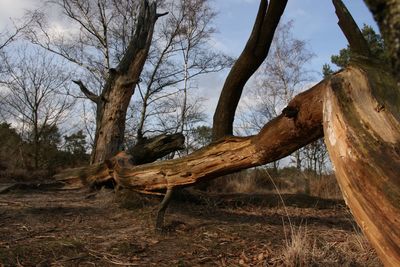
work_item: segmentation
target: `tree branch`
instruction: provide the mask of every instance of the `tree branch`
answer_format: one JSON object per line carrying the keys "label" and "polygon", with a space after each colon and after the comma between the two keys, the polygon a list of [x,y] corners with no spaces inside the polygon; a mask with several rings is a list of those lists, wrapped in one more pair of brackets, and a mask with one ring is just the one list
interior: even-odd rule
{"label": "tree branch", "polygon": [[170,12],[164,12],[162,13],[157,13],[156,16],[158,18],[162,17],[168,14]]}
{"label": "tree branch", "polygon": [[143,1],[137,23],[134,35],[131,40],[125,52],[123,57],[118,65],[117,69],[119,73],[126,73],[134,60],[138,55],[139,51],[143,49],[147,49],[148,44],[151,40],[153,31],[154,23],[157,21],[156,6],[155,2],[151,3],[150,5],[148,1]]}
{"label": "tree branch", "polygon": [[246,137],[227,137],[187,156],[182,158],[135,166],[132,162],[132,158],[125,153],[120,153],[108,162],[102,163],[79,169],[66,170],[55,177],[59,180],[77,187],[82,186],[82,184],[93,185],[112,179],[118,184],[136,190],[149,193],[170,188],[191,185],[202,181],[211,179],[246,168],[257,166],[275,161],[288,155],[307,144],[323,136],[322,125],[322,95],[329,85],[329,81],[323,81],[309,90],[298,95],[288,105],[288,110],[297,110],[296,114],[291,113],[289,117],[283,113],[265,125],[258,135]]}
{"label": "tree branch", "polygon": [[336,13],[339,20],[338,23],[347,40],[348,40],[351,52],[357,55],[366,57],[370,57],[370,50],[368,44],[362,34],[356,23],[352,17],[348,10],[341,0],[332,0],[335,7]]}
{"label": "tree branch", "polygon": [[81,80],[73,80],[74,83],[78,85],[83,94],[89,99],[97,104],[101,101],[100,96],[97,95],[92,92],[85,86]]}
{"label": "tree branch", "polygon": [[287,4],[287,0],[272,0],[268,7],[268,0],[262,0],[260,4],[256,20],[252,32],[246,45],[243,51],[233,66],[224,84],[219,100],[214,116],[213,123],[213,139],[216,140],[227,135],[232,135],[233,131],[233,123],[236,110],[239,101],[245,84],[263,62],[267,56],[274,34],[276,28]]}
{"label": "tree branch", "polygon": [[400,87],[400,24],[400,0],[363,0],[367,5],[374,16],[384,40],[385,40],[385,45],[390,55],[392,68],[392,72],[397,79],[398,90]]}

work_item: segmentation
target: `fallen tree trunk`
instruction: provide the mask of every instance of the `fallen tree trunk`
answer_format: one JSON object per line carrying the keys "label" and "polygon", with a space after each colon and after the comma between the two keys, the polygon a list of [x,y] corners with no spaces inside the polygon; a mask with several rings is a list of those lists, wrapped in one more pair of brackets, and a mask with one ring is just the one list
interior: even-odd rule
{"label": "fallen tree trunk", "polygon": [[396,266],[400,261],[400,144],[400,128],[398,107],[392,105],[400,99],[398,94],[391,92],[391,100],[387,102],[379,101],[380,95],[395,83],[383,69],[376,66],[353,66],[334,75],[294,98],[278,117],[269,122],[257,135],[248,137],[231,137],[225,138],[185,157],[176,159],[135,166],[130,156],[122,152],[104,163],[76,170],[72,173],[63,172],[59,175],[64,181],[81,179],[86,184],[92,185],[112,178],[117,184],[145,193],[156,193],[166,189],[191,185],[243,169],[260,165],[277,160],[290,154],[297,149],[323,136],[324,127],[326,141],[343,193],[358,223],[366,234],[387,266]]}
{"label": "fallen tree trunk", "polygon": [[194,184],[243,169],[261,165],[274,161],[289,155],[294,151],[323,136],[322,119],[322,98],[327,86],[327,81],[323,81],[309,90],[300,94],[294,98],[284,110],[281,115],[271,121],[262,129],[258,135],[247,137],[227,137],[189,155],[182,158],[136,166],[128,154],[121,152],[110,160],[103,163],[94,165],[79,169],[67,170],[57,175],[56,179],[68,182],[82,180],[84,184],[92,185],[103,182],[109,179],[114,179],[115,183],[140,191],[149,193],[176,187]]}
{"label": "fallen tree trunk", "polygon": [[364,68],[350,67],[334,77],[325,95],[324,106],[324,125],[325,139],[332,162],[335,168],[335,173],[346,202],[359,225],[377,251],[385,266],[399,266],[400,262],[400,122],[397,114],[391,112],[390,103],[378,100],[380,92],[392,93],[392,101],[399,103],[399,94],[394,94],[393,87],[396,81],[378,68]]}
{"label": "fallen tree trunk", "polygon": [[104,162],[91,165],[86,167],[67,169],[60,173],[55,175],[55,179],[65,184],[64,188],[75,189],[85,186],[94,187],[109,184],[115,185],[116,183],[111,174],[113,170],[112,169],[116,162],[126,161],[133,166],[152,162],[175,151],[184,149],[184,136],[180,133],[174,134],[163,134],[149,138],[143,138],[126,153],[122,151],[110,160]]}
{"label": "fallen tree trunk", "polygon": [[115,180],[126,187],[146,192],[157,191],[163,189],[190,185],[243,169],[261,165],[285,157],[297,149],[317,139],[322,137],[322,95],[326,87],[326,82],[322,82],[311,89],[295,97],[284,110],[282,114],[267,124],[258,135],[247,137],[227,137],[191,154],[187,157],[137,166],[133,166],[124,161],[115,160],[116,165],[113,166]]}
{"label": "fallen tree trunk", "polygon": [[150,138],[142,137],[138,142],[132,149],[128,150],[128,152],[132,157],[132,164],[137,165],[153,162],[158,159],[178,150],[181,150],[185,148],[184,144],[185,138],[182,133],[177,133],[173,134],[163,134],[155,136]]}
{"label": "fallen tree trunk", "polygon": [[[121,153],[106,162],[58,175],[66,181],[80,180],[90,185],[111,180],[120,185],[146,193],[156,193],[167,190],[166,197],[163,201],[157,219],[157,225],[162,225],[165,209],[174,188],[186,186],[240,170],[277,160],[287,155],[322,136],[324,131],[329,153],[333,162],[338,180],[346,200],[353,213],[356,220],[376,250],[386,266],[400,266],[400,91],[395,79],[398,75],[397,71],[391,73],[381,64],[374,62],[357,26],[340,0],[333,0],[339,19],[339,24],[348,39],[352,53],[352,65],[294,98],[279,116],[267,124],[257,135],[248,137],[231,137],[222,139],[184,158],[136,166],[129,155]],[[390,50],[392,59],[398,59],[396,50]],[[397,31],[393,30],[394,36],[398,37]]]}

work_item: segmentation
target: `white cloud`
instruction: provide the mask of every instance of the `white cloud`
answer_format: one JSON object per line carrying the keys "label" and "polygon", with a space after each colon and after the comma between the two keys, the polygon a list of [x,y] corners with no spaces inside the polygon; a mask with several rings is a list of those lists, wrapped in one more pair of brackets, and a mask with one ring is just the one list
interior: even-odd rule
{"label": "white cloud", "polygon": [[2,30],[7,27],[11,25],[11,20],[9,19],[16,19],[22,17],[26,11],[32,9],[37,8],[40,1],[36,0],[0,0],[0,30]]}

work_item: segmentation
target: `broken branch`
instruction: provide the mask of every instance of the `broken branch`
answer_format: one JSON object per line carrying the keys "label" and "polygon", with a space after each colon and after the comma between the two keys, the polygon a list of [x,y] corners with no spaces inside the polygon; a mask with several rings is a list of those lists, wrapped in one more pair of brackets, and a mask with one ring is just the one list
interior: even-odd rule
{"label": "broken branch", "polygon": [[89,99],[97,104],[101,101],[100,97],[92,92],[85,86],[81,80],[73,80],[74,83],[78,85],[83,94]]}

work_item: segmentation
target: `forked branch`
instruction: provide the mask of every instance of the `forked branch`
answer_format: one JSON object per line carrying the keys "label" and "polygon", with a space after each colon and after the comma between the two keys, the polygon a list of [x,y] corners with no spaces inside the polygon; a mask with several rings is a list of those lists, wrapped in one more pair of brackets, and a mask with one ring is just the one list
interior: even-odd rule
{"label": "forked branch", "polygon": [[346,7],[341,0],[332,0],[335,7],[336,13],[339,20],[338,23],[341,29],[349,43],[350,49],[352,53],[360,56],[369,57],[370,55],[370,50],[368,44],[362,34],[356,23]]}
{"label": "forked branch", "polygon": [[268,6],[268,0],[262,0],[260,4],[253,30],[243,51],[233,66],[225,81],[213,119],[213,141],[225,136],[233,134],[233,127],[232,127],[237,106],[239,102],[244,86],[248,80],[260,66],[267,56],[274,34],[287,3],[287,0],[272,0]]}
{"label": "forked branch", "polygon": [[78,85],[82,93],[89,99],[97,104],[100,102],[101,98],[97,95],[89,90],[83,83],[81,80],[73,80],[74,83]]}
{"label": "forked branch", "polygon": [[84,184],[94,185],[107,180],[112,179],[118,184],[141,192],[152,193],[177,187],[185,186],[208,180],[243,169],[261,165],[280,159],[309,143],[323,136],[322,123],[322,96],[329,84],[329,79],[318,84],[312,88],[296,96],[289,104],[287,110],[296,110],[297,114],[289,113],[283,113],[265,125],[258,135],[246,137],[227,137],[216,142],[183,158],[169,160],[136,166],[132,162],[132,158],[125,153],[120,153],[109,161],[78,170],[66,171],[57,176],[58,180],[63,180],[67,182],[83,180]]}

